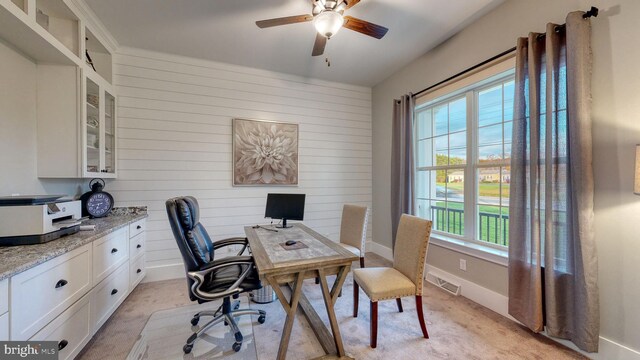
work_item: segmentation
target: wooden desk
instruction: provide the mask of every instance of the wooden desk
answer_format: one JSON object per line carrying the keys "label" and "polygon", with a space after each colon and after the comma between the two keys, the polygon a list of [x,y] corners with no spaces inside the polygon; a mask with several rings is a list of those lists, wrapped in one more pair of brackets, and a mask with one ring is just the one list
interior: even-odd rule
{"label": "wooden desk", "polygon": [[[344,248],[300,223],[295,223],[292,228],[280,229],[276,232],[250,226],[244,227],[260,278],[272,286],[287,315],[278,352],[278,359],[285,359],[294,319],[298,306],[302,309],[325,352],[338,358],[345,356],[342,338],[333,307],[353,261],[357,261],[358,257]],[[331,328],[331,334],[302,291],[303,279],[320,278],[320,284]],[[287,249],[282,246],[288,240],[295,240],[302,243],[307,247],[300,249]],[[337,275],[331,291],[329,291],[326,276]],[[290,300],[286,298],[280,287],[282,285],[289,286],[291,290]]]}

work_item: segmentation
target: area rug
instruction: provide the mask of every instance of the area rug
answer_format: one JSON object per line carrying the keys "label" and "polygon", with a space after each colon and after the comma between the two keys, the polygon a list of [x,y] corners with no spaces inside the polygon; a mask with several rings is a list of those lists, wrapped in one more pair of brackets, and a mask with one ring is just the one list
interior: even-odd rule
{"label": "area rug", "polygon": [[[257,359],[256,350],[252,328],[252,321],[258,320],[248,316],[243,316],[236,318],[237,324],[244,337],[242,346],[239,352],[232,351],[231,345],[235,342],[234,336],[228,327],[221,323],[214,326],[207,331],[206,336],[202,337],[196,341],[190,354],[184,354],[182,349],[188,337],[209,321],[212,317],[202,317],[198,326],[192,327],[190,321],[193,315],[202,310],[216,310],[222,301],[199,304],[155,312],[150,317],[127,358],[129,360],[166,360],[189,359],[208,359],[253,360]],[[247,308],[247,297],[240,297],[241,308]]]}
{"label": "area rug", "polygon": [[[399,313],[394,300],[379,302],[378,346],[375,350],[369,346],[369,300],[361,289],[359,316],[353,319],[352,276],[349,275],[343,287],[343,295],[336,301],[335,310],[347,355],[356,359],[378,360],[397,359],[459,359],[463,360],[506,359],[587,359],[579,354],[561,346],[542,336],[533,334],[523,327],[481,306],[459,296],[455,297],[427,283],[425,293],[424,311],[430,339],[424,339],[417,319],[415,298],[403,298],[404,313]],[[268,304],[251,303],[251,307],[267,311],[267,321],[261,325],[254,322],[254,335],[259,359],[275,359],[276,357],[285,315],[279,301]],[[325,354],[300,309],[298,310],[287,353],[287,359],[314,359]],[[310,279],[304,281],[304,292],[324,322],[329,325],[320,287]],[[328,284],[332,284],[335,277],[331,277]]]}

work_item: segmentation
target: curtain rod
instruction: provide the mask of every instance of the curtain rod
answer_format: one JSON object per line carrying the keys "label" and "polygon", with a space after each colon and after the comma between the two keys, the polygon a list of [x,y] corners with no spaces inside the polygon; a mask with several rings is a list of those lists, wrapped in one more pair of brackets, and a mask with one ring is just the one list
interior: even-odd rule
{"label": "curtain rod", "polygon": [[[413,94],[413,97],[416,97],[423,93],[454,79],[478,68],[497,59],[515,51],[517,47],[513,47],[479,63],[468,68],[454,75],[435,84],[421,90]],[[597,17],[599,10],[597,7],[591,6],[590,10],[589,10],[583,14],[583,18]]]}

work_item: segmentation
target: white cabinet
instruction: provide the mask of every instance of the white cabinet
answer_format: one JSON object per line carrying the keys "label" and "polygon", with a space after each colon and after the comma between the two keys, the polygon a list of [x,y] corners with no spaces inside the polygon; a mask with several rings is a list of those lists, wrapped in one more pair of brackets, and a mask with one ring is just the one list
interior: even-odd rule
{"label": "white cabinet", "polygon": [[142,219],[129,225],[129,231],[130,236],[129,245],[129,259],[130,264],[129,267],[130,275],[129,273],[130,289],[132,289],[139,284],[146,275],[145,260],[146,238],[146,220]]}
{"label": "white cabinet", "polygon": [[70,307],[64,312],[30,339],[32,341],[54,341],[58,342],[59,351],[58,359],[63,360],[72,359],[78,354],[91,338],[92,330],[90,320],[90,296],[86,295]]}
{"label": "white cabinet", "polygon": [[0,315],[0,341],[8,341],[10,337],[9,330],[9,315],[10,314],[6,313],[2,315]]}
{"label": "white cabinet", "polygon": [[[84,178],[90,177],[113,178],[117,177],[116,136],[117,125],[116,96],[111,85],[112,77],[112,56],[113,46],[108,49],[101,40],[107,38],[95,35],[101,33],[90,30],[90,21],[82,17],[84,13],[77,3],[67,0],[0,0],[0,41],[8,43],[35,61],[37,72],[36,90],[37,136],[37,169],[39,178]],[[89,57],[94,61],[90,64]]]}
{"label": "white cabinet", "polygon": [[67,308],[79,299],[91,289],[91,245],[88,244],[23,272],[12,277],[10,285],[11,301],[10,313],[11,325],[11,340],[27,340],[43,327],[59,315]]}
{"label": "white cabinet", "polygon": [[119,267],[116,271],[95,287],[92,292],[92,300],[91,323],[94,332],[98,330],[124,300],[128,294],[129,286],[129,264],[125,263]]}
{"label": "white cabinet", "polygon": [[9,331],[9,316],[8,312],[9,308],[9,292],[8,288],[9,280],[5,278],[5,280],[0,281],[0,341],[8,341],[10,336]]}
{"label": "white cabinet", "polygon": [[0,314],[3,314],[7,312],[9,307],[9,292],[8,288],[9,284],[9,280],[5,278],[5,280],[0,281]]}
{"label": "white cabinet", "polygon": [[143,255],[135,259],[130,262],[130,273],[129,277],[130,281],[130,289],[135,288],[142,280],[146,274],[145,261],[145,256]]}
{"label": "white cabinet", "polygon": [[[91,338],[116,310],[139,283],[145,275],[143,254],[145,234],[145,219],[128,224],[83,246],[33,267],[0,282],[0,341],[19,341],[24,340],[57,341],[61,349],[59,359],[73,359],[81,351]],[[130,248],[137,250],[130,258]],[[130,237],[130,228],[135,235]]]}
{"label": "white cabinet", "polygon": [[93,285],[95,286],[104,279],[112,272],[122,264],[128,261],[129,240],[128,235],[128,228],[124,227],[93,242]]}
{"label": "white cabinet", "polygon": [[93,177],[116,178],[116,101],[113,90],[107,82],[93,72],[87,71],[85,76],[83,116],[82,126],[83,140],[83,177]]}
{"label": "white cabinet", "polygon": [[147,220],[144,219],[137,221],[129,225],[129,229],[130,237],[132,238],[145,231],[146,227],[146,221]]}

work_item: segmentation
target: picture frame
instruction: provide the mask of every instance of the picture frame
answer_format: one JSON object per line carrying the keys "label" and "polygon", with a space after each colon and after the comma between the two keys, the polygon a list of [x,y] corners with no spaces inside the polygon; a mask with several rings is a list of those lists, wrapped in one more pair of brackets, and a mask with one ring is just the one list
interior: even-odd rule
{"label": "picture frame", "polygon": [[298,124],[282,122],[236,118],[232,119],[232,170],[233,186],[298,186],[298,174],[299,168],[298,163],[299,154],[298,150],[299,132]]}

